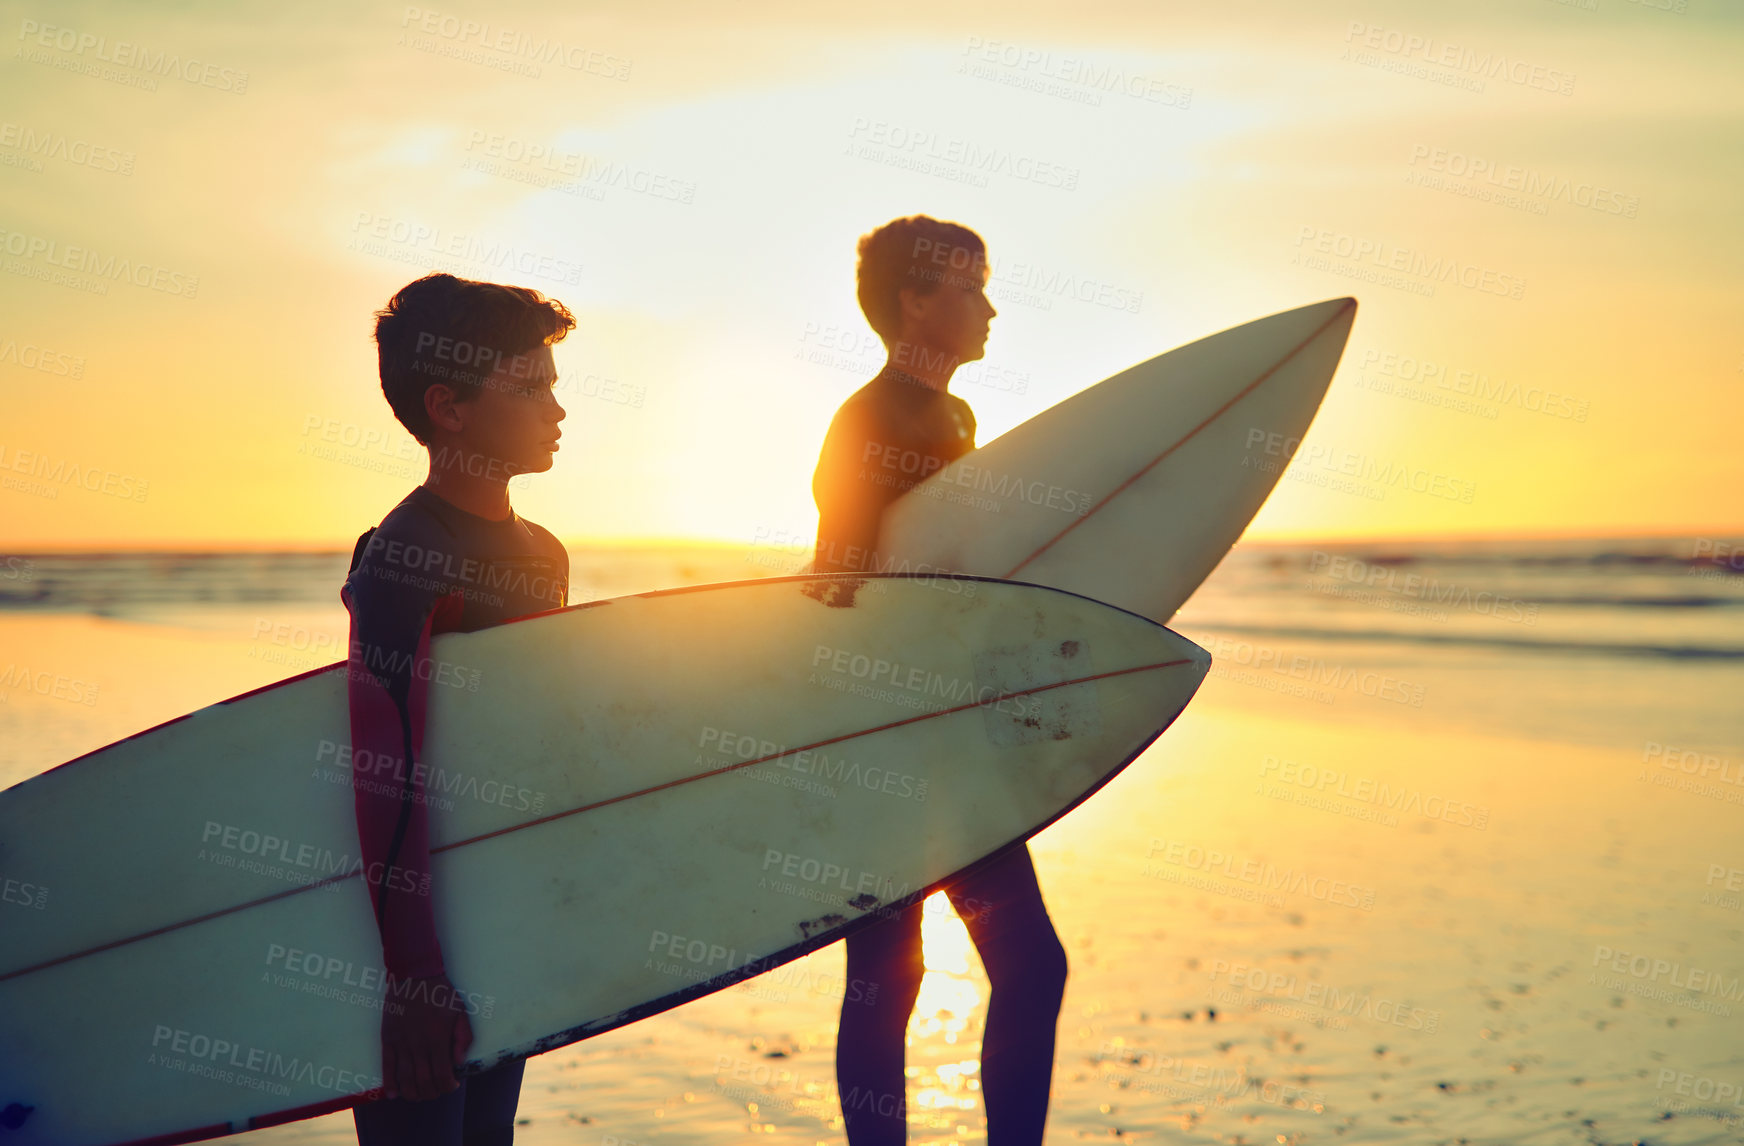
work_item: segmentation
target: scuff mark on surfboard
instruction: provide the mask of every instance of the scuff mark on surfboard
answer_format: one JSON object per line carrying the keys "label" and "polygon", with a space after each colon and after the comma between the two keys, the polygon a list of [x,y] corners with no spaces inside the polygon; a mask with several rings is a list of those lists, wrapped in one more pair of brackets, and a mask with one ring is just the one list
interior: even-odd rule
{"label": "scuff mark on surfboard", "polygon": [[832,913],[814,920],[802,921],[797,924],[804,939],[810,939],[815,935],[831,929],[847,922],[846,917]]}
{"label": "scuff mark on surfboard", "polygon": [[861,911],[868,911],[880,902],[878,897],[863,893],[848,900],[849,905]]}
{"label": "scuff mark on surfboard", "polygon": [[1099,736],[1102,724],[1095,692],[1085,689],[1036,689],[1071,681],[1093,671],[1091,651],[1086,640],[1069,638],[980,651],[975,656],[975,682],[983,695],[1012,698],[983,706],[983,720],[990,743],[1005,746]]}
{"label": "scuff mark on surfboard", "polygon": [[862,578],[842,578],[836,579],[810,581],[803,583],[800,588],[802,594],[832,608],[854,608],[856,593],[867,583]]}

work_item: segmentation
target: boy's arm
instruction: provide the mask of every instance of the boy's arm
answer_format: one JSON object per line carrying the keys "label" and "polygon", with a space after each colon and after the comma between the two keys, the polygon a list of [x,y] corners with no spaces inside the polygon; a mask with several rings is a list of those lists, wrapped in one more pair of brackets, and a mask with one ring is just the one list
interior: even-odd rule
{"label": "boy's arm", "polygon": [[820,513],[813,570],[821,573],[876,570],[875,552],[883,510],[900,494],[895,485],[877,482],[877,475],[887,472],[880,464],[884,445],[872,431],[863,416],[847,407],[837,413],[826,435],[813,481],[813,494]]}
{"label": "boy's arm", "polygon": [[461,599],[458,593],[442,598],[389,575],[391,571],[367,559],[356,568],[340,594],[351,615],[348,663],[348,683],[355,812],[361,856],[388,973],[399,978],[421,978],[444,973],[432,910],[426,773],[422,753],[430,671],[426,665],[431,637],[458,622]]}

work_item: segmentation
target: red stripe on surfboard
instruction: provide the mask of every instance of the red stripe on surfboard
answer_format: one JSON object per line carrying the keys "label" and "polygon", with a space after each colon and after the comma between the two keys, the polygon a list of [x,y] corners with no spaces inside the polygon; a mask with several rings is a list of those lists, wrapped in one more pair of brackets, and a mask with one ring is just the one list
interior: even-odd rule
{"label": "red stripe on surfboard", "polygon": [[[432,855],[537,826],[669,788],[676,787],[779,758],[919,722],[996,704],[1001,701],[1067,686],[1193,663],[1191,658],[1173,659],[1004,693],[994,697],[904,719],[842,735],[620,795],[430,849]],[[363,872],[361,868],[238,904],[1,974],[2,982],[263,905],[354,879]]]}
{"label": "red stripe on surfboard", "polygon": [[1205,428],[1214,422],[1313,342],[1333,324],[1356,307],[1355,299],[1347,299],[1338,311],[1301,342],[1213,413],[1100,500],[1083,516],[1078,517],[1006,573],[1002,579],[1010,579],[1085,521],[1089,520],[1104,506]]}
{"label": "red stripe on surfboard", "polygon": [[206,1140],[235,1133],[234,1125],[229,1122],[212,1124],[201,1128],[144,1138],[132,1139],[113,1144],[113,1146],[179,1146],[183,1144]]}
{"label": "red stripe on surfboard", "polygon": [[252,1117],[249,1120],[248,1129],[255,1130],[277,1126],[321,1116],[378,1100],[384,1095],[380,1087],[364,1092]]}
{"label": "red stripe on surfboard", "polygon": [[[248,1121],[247,1130],[259,1130],[326,1115],[380,1098],[381,1090],[377,1089],[252,1117]],[[234,1123],[224,1122],[188,1130],[113,1143],[109,1146],[178,1146],[239,1133]]]}
{"label": "red stripe on surfboard", "polygon": [[1129,668],[1007,693],[1000,696],[931,713],[925,713],[871,728],[827,739],[656,785],[584,806],[556,813],[518,825],[483,834],[431,849],[432,855],[526,828],[535,826],[645,795],[795,754],[814,750],[833,744],[900,727],[920,721],[950,715],[970,709],[988,706],[1010,698],[1029,695],[1061,687],[1146,671],[1191,663],[1189,658]]}

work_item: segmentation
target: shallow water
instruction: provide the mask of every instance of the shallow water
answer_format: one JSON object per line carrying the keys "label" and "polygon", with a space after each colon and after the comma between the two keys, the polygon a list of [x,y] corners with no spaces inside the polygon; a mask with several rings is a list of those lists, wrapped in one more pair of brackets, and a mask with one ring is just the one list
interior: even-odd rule
{"label": "shallow water", "polygon": [[[1687,541],[1426,547],[1244,547],[1173,623],[1218,657],[1211,677],[1176,726],[1103,792],[1031,842],[1045,894],[1072,963],[1056,1058],[1049,1141],[1704,1143],[1744,1138],[1744,891],[1744,754],[1743,578],[1696,555]],[[340,657],[345,615],[326,591],[344,571],[342,555],[270,575],[223,570],[212,586],[132,591],[138,568],[103,591],[71,561],[55,589],[0,612],[0,662],[54,673],[59,696],[9,686],[0,705],[0,782],[8,783],[173,715]],[[746,984],[530,1062],[521,1105],[522,1143],[717,1143],[757,1132],[786,1143],[842,1141],[832,1067],[843,958],[839,944]],[[940,899],[926,921],[928,976],[910,1033],[911,1141],[984,1139],[976,1076],[987,983],[962,929]],[[591,595],[789,570],[744,554],[704,551],[577,556],[580,590]],[[251,1134],[259,1143],[352,1142],[348,1114]],[[1421,580],[1372,579],[1372,569],[1409,566]]]}

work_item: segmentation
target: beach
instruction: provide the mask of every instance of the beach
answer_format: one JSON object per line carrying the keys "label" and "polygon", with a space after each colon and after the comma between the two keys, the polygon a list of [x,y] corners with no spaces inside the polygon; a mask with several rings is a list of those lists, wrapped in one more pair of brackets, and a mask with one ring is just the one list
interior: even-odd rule
{"label": "beach", "polygon": [[[1030,842],[1045,897],[1072,966],[1059,1026],[1048,1141],[1711,1143],[1744,1139],[1744,628],[1744,573],[1723,558],[1732,540],[1669,538],[1420,543],[1242,544],[1170,625],[1213,653],[1212,673],[1176,724],[1100,793]],[[336,590],[348,553],[296,557],[166,558],[120,568],[99,558],[26,555],[0,587],[0,784],[8,784],[201,705],[343,658],[346,629]],[[590,1144],[844,1141],[833,1066],[844,957],[840,943],[715,995],[528,1061],[517,1141]],[[962,926],[935,896],[926,921],[927,976],[909,1034],[910,1141],[938,1143],[985,1140],[977,1064],[988,984]],[[662,587],[795,572],[807,555],[719,546],[595,551],[572,542],[573,602]],[[349,1112],[247,1134],[261,1144],[354,1142]]]}

